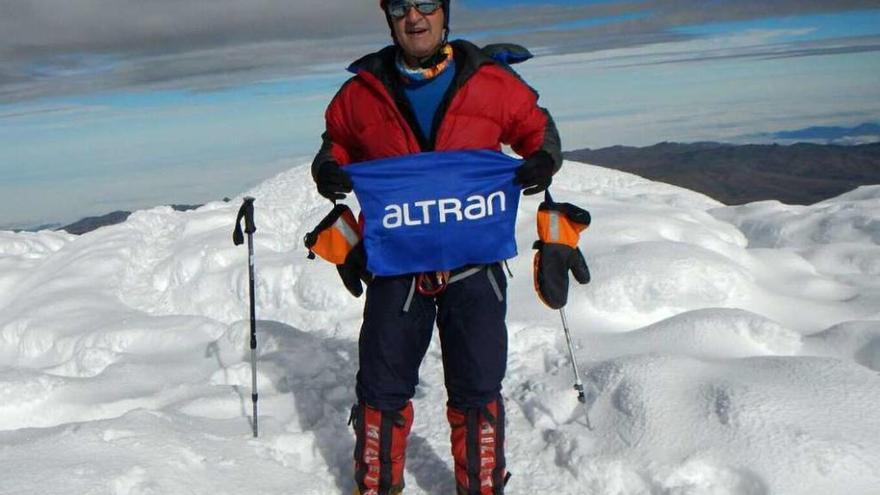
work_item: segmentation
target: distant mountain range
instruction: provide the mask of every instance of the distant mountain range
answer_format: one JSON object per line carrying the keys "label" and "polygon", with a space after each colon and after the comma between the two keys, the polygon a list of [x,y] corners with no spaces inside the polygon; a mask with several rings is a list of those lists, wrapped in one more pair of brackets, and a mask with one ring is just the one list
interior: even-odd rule
{"label": "distant mountain range", "polygon": [[726,140],[726,142],[743,145],[748,144],[797,144],[801,143],[824,144],[853,145],[868,144],[880,141],[880,123],[867,122],[850,127],[834,126],[816,126],[787,130],[781,130],[773,132],[746,134]]}
{"label": "distant mountain range", "polygon": [[[97,229],[104,226],[112,225],[124,222],[133,213],[129,211],[115,211],[104,215],[84,218],[75,222],[57,229],[66,231],[71,234],[80,235]],[[195,209],[202,205],[170,205],[175,211],[185,211]]]}
{"label": "distant mountain range", "polygon": [[870,144],[847,146],[800,143],[791,145],[736,145],[710,142],[686,144],[665,142],[646,147],[616,146],[594,150],[584,149],[564,153],[565,158],[633,173],[649,179],[669,183],[704,193],[726,204],[741,204],[760,200],[775,199],[788,204],[811,204],[843,193],[865,184],[880,184],[880,142]]}
{"label": "distant mountain range", "polygon": [[844,140],[854,140],[860,138],[870,138],[875,141],[880,139],[880,125],[873,123],[866,123],[853,127],[819,126],[790,131],[782,131],[771,134],[777,139],[790,140],[797,139],[802,140],[829,140],[833,141]]}

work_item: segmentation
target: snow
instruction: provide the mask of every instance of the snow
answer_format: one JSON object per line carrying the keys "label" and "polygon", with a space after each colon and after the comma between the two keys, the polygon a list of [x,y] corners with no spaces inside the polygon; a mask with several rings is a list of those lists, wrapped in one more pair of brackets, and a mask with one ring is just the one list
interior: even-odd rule
{"label": "snow", "polygon": [[[511,494],[880,494],[880,225],[880,186],[867,186],[812,206],[790,206],[771,201],[728,207],[698,193],[591,165],[567,163],[554,184],[554,198],[587,207],[595,220],[580,242],[594,275],[592,284],[573,288],[567,312],[591,403],[592,432],[585,428],[558,314],[543,307],[533,293],[530,269],[538,197],[524,197],[517,226],[520,255],[512,261],[509,299],[508,452]],[[165,207],[135,213],[124,223],[79,236],[56,232],[0,233],[0,466],[0,494],[349,494],[353,437],[346,423],[354,395],[358,329],[363,300],[350,298],[329,264],[308,260],[301,239],[331,207],[314,192],[307,165],[296,166],[246,193],[256,198],[256,245],[260,438],[251,438],[247,249],[233,246],[230,235],[240,198],[181,213]],[[423,365],[407,465],[407,495],[453,493],[439,342],[433,342]]]}

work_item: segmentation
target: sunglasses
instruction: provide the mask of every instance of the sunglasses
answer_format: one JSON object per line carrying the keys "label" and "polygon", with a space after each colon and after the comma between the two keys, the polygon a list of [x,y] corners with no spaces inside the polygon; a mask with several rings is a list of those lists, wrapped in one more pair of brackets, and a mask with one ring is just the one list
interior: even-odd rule
{"label": "sunglasses", "polygon": [[388,4],[387,10],[389,15],[395,19],[399,19],[405,17],[410,7],[415,7],[418,12],[425,15],[432,14],[442,7],[442,2],[437,0],[391,0]]}

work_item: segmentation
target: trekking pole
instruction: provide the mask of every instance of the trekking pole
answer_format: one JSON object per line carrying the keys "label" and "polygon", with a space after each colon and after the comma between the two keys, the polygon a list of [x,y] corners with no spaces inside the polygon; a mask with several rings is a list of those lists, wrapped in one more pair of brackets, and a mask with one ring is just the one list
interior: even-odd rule
{"label": "trekking pole", "polygon": [[257,345],[256,334],[255,303],[254,251],[253,244],[253,234],[256,230],[254,222],[254,197],[245,197],[238,213],[233,238],[236,247],[244,242],[240,223],[243,218],[247,235],[249,274],[249,293],[250,315],[250,339],[252,382],[253,426],[253,437],[258,437],[258,423],[257,404],[258,400],[256,366],[256,349]]}
{"label": "trekking pole", "polygon": [[580,378],[580,376],[572,342],[565,312],[564,307],[559,309],[562,321],[564,331],[568,347],[574,375],[575,381],[574,388],[578,393],[578,401],[583,404],[585,413],[585,419],[587,428],[592,431],[592,428],[589,417],[589,407],[587,404],[584,390],[584,386]]}

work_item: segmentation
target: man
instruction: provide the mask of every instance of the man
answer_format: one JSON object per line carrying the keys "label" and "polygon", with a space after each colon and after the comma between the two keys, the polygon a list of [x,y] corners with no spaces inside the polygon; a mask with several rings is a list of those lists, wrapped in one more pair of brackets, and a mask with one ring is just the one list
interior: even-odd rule
{"label": "man", "polygon": [[[418,380],[418,368],[430,342],[435,319],[440,332],[457,491],[461,495],[502,494],[508,477],[504,455],[505,417],[500,385],[506,371],[507,350],[505,276],[499,264],[463,267],[450,273],[454,284],[434,273],[374,278],[368,286],[359,346],[360,369],[357,375],[357,404],[351,412],[356,433],[355,462],[356,493],[363,495],[398,494],[402,492],[406,442],[413,419],[412,399]],[[531,195],[547,189],[561,164],[560,139],[550,115],[536,104],[538,96],[507,65],[492,58],[491,53],[463,40],[448,42],[450,0],[380,0],[395,44],[355,61],[348,69],[355,74],[332,100],[326,112],[326,130],[322,146],[311,169],[319,192],[335,202],[353,189],[343,166],[352,163],[430,151],[500,149],[506,143],[527,160],[516,172],[516,181]],[[484,276],[466,276],[480,271]]]}

